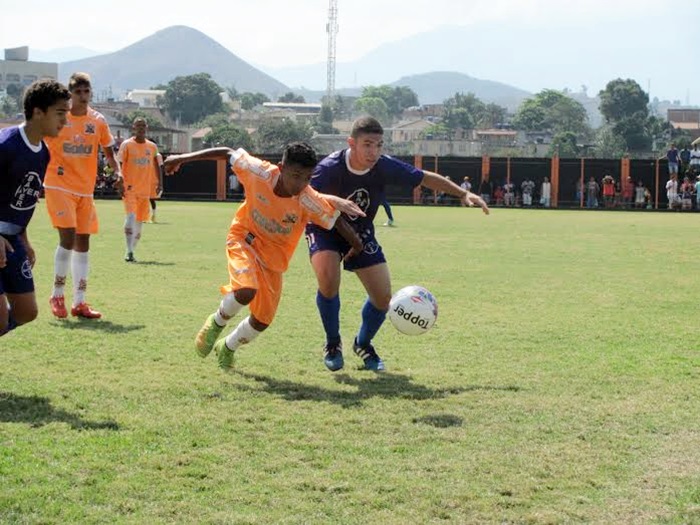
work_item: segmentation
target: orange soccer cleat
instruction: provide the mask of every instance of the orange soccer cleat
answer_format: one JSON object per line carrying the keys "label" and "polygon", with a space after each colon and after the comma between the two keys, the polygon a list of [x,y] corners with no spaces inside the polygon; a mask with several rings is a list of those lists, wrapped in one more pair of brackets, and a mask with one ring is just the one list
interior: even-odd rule
{"label": "orange soccer cleat", "polygon": [[83,302],[71,308],[71,315],[74,317],[80,317],[90,319],[98,319],[102,317],[102,315],[99,311],[93,310],[87,303]]}
{"label": "orange soccer cleat", "polygon": [[63,296],[58,296],[56,297],[50,297],[49,303],[51,308],[52,314],[56,317],[62,319],[67,317],[67,311],[65,305]]}

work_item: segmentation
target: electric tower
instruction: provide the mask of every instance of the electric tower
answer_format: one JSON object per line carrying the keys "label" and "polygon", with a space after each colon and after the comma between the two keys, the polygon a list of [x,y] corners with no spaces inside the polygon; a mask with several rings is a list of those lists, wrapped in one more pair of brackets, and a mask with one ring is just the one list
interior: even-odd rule
{"label": "electric tower", "polygon": [[329,6],[328,19],[326,29],[328,37],[327,77],[326,103],[332,106],[335,89],[336,50],[336,36],[338,32],[338,4],[337,0],[329,0]]}

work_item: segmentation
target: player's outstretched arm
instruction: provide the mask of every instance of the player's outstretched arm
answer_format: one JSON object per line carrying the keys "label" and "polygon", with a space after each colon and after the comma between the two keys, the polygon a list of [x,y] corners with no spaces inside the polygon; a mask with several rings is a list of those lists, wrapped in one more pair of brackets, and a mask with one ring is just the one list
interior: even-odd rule
{"label": "player's outstretched arm", "polygon": [[490,211],[488,205],[480,196],[462,188],[454,183],[449,179],[436,173],[428,171],[424,171],[424,176],[421,185],[432,190],[449,194],[460,198],[467,206],[479,206],[485,214],[489,215]]}
{"label": "player's outstretched arm", "polygon": [[173,175],[178,171],[181,165],[189,162],[205,160],[227,160],[234,150],[227,147],[217,147],[184,154],[174,155],[168,156],[164,162],[165,175]]}
{"label": "player's outstretched arm", "polygon": [[341,217],[338,217],[335,224],[335,228],[338,232],[348,243],[351,247],[350,251],[344,256],[344,260],[347,260],[356,255],[362,252],[364,246],[361,239],[347,221]]}
{"label": "player's outstretched arm", "polygon": [[322,196],[333,205],[335,209],[347,215],[354,216],[360,216],[365,217],[366,215],[364,211],[354,202],[343,198],[338,196],[323,193]]}

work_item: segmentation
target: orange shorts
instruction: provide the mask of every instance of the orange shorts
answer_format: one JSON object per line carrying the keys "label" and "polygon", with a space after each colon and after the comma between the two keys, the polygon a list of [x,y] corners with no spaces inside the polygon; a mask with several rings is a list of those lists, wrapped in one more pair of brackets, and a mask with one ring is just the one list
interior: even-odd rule
{"label": "orange shorts", "polygon": [[125,211],[127,215],[131,213],[135,214],[137,222],[145,222],[149,220],[150,214],[150,202],[148,197],[139,196],[132,192],[126,192],[122,198],[124,205]]}
{"label": "orange shorts", "polygon": [[47,210],[49,214],[52,225],[56,228],[66,229],[67,228],[75,228],[77,234],[98,234],[99,226],[93,197],[82,196],[56,189],[45,188],[45,198]]}
{"label": "orange shorts", "polygon": [[246,242],[241,242],[236,239],[229,239],[227,246],[228,267],[230,283],[221,287],[221,293],[230,293],[241,288],[251,288],[256,290],[256,294],[253,300],[249,305],[250,313],[259,321],[267,325],[272,323],[280,301],[283,280],[281,272],[274,272],[262,266],[256,257],[254,250]]}

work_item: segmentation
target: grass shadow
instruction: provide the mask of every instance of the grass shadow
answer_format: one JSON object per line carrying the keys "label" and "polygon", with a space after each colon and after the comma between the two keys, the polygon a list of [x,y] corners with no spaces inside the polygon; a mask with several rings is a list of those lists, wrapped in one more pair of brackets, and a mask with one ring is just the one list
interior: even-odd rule
{"label": "grass shadow", "polygon": [[0,392],[0,422],[21,423],[27,423],[36,428],[54,422],[66,423],[76,430],[98,430],[102,429],[118,431],[120,426],[115,421],[107,421],[97,422],[86,420],[79,416],[61,409],[54,408],[48,398],[35,396],[21,396],[10,393]]}
{"label": "grass shadow", "polygon": [[141,266],[175,266],[175,263],[171,262],[153,261],[149,261],[137,260],[134,264]]}
{"label": "grass shadow", "polygon": [[449,414],[432,414],[421,417],[412,419],[412,422],[418,424],[424,424],[439,428],[460,427],[463,423],[463,418]]}
{"label": "grass shadow", "polygon": [[60,321],[55,320],[49,323],[56,327],[72,330],[103,331],[101,332],[116,334],[122,334],[144,329],[146,325],[123,325],[104,320],[93,320],[78,318],[75,322]]}
{"label": "grass shadow", "polygon": [[[345,408],[361,405],[365,400],[376,397],[391,399],[422,400],[441,399],[448,396],[476,390],[496,390],[517,392],[521,388],[516,386],[495,387],[474,385],[462,387],[432,388],[413,382],[411,377],[405,375],[390,373],[372,374],[367,377],[359,378],[342,373],[333,375],[334,380],[338,383],[355,387],[356,391],[352,392],[335,390],[268,376],[237,371],[236,375],[252,380],[262,385],[262,390],[290,401],[308,401],[329,402],[337,404]],[[253,390],[253,388],[243,385],[236,385],[237,388]]]}

